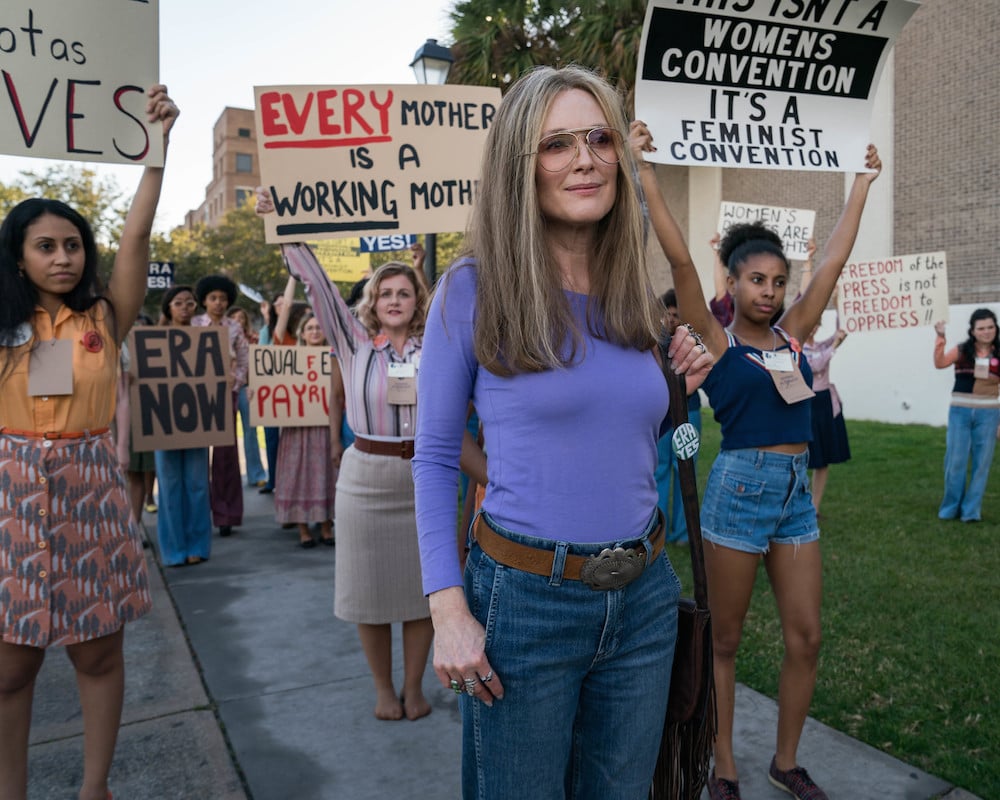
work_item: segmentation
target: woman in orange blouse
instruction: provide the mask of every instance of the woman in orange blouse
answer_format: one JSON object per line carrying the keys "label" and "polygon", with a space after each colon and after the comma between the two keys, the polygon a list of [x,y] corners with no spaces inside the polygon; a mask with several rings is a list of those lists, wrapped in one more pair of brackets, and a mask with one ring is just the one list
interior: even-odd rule
{"label": "woman in orange blouse", "polygon": [[[108,800],[107,783],[122,709],[124,682],[123,625],[150,610],[148,581],[139,534],[131,519],[124,480],[108,428],[113,416],[119,346],[141,308],[145,295],[150,235],[162,183],[163,167],[146,167],[127,217],[109,283],[103,288],[97,274],[97,249],[88,222],[60,201],[30,199],[13,208],[0,228],[0,379],[0,612],[0,798],[26,797],[29,729],[34,686],[48,646],[64,645],[76,672],[84,723],[84,772],[78,800]],[[164,143],[178,111],[161,84],[147,91],[148,121],[162,124]]]}

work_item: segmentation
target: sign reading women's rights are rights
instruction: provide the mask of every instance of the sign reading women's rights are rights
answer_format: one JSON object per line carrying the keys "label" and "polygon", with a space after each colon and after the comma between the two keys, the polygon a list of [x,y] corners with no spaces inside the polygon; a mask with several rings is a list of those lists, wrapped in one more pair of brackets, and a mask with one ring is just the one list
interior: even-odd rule
{"label": "sign reading women's rights are rights", "polygon": [[482,148],[500,98],[499,89],[462,86],[388,85],[255,87],[257,136],[262,182],[273,199],[275,212],[264,217],[266,240],[271,243],[419,231],[433,233],[463,230],[476,196]]}
{"label": "sign reading women's rights are rights", "polygon": [[758,222],[775,231],[781,238],[785,254],[791,260],[804,260],[808,258],[808,242],[812,238],[815,224],[815,210],[774,207],[745,203],[738,203],[725,201],[721,204],[718,231],[723,237],[734,224]]}
{"label": "sign reading women's rights are rights", "polygon": [[145,91],[158,80],[158,0],[4,0],[0,5],[0,62],[3,84],[0,88],[0,151],[11,155],[109,163],[138,163],[155,166],[163,165],[162,125],[147,123]]}
{"label": "sign reading women's rights are rights", "polygon": [[649,0],[637,67],[636,116],[647,123],[658,149],[645,157],[659,163],[699,166],[852,172],[863,171],[874,98],[881,72],[897,35],[919,4],[908,0]]}

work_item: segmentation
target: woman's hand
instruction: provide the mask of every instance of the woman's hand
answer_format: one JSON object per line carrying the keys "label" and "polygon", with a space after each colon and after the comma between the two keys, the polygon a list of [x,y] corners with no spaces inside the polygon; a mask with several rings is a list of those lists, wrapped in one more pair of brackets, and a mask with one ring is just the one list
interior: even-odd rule
{"label": "woman's hand", "polygon": [[345,449],[338,435],[336,439],[331,436],[330,451],[330,460],[333,467],[339,469],[341,464],[342,456]]}
{"label": "woman's hand", "polygon": [[658,149],[653,145],[653,139],[651,133],[644,122],[640,120],[635,120],[630,125],[628,143],[637,164],[640,168],[646,163],[642,154],[645,152],[654,152]]}
{"label": "woman's hand", "polygon": [[462,587],[454,586],[432,593],[429,597],[431,614],[435,633],[433,667],[442,685],[459,693],[464,692],[479,699],[487,705],[492,706],[494,699],[502,699],[504,690],[499,676],[494,673],[485,654],[485,631],[481,624],[471,615]]}
{"label": "woman's hand", "polygon": [[938,321],[934,323],[934,329],[937,335],[942,338],[945,338],[946,322],[942,320],[938,320]]}
{"label": "woman's hand", "polygon": [[256,198],[255,209],[256,214],[262,216],[274,212],[274,206],[272,197],[263,186],[258,186],[254,189]]}
{"label": "woman's hand", "polygon": [[152,123],[163,122],[163,137],[165,146],[169,139],[169,132],[180,112],[177,106],[167,94],[167,86],[160,84],[156,84],[147,90],[148,99],[146,109],[148,121]]}
{"label": "woman's hand", "polygon": [[866,172],[858,173],[856,177],[862,180],[866,180],[869,184],[875,181],[881,172],[882,167],[882,163],[875,145],[869,144],[867,148],[865,159],[865,165],[866,169],[874,170],[874,172]]}

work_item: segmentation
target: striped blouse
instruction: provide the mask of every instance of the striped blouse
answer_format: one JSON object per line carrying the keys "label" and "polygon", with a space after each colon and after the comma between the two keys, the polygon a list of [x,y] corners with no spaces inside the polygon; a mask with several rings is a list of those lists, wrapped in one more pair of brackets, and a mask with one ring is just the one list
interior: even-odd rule
{"label": "striped blouse", "polygon": [[307,245],[295,243],[281,246],[283,258],[290,273],[304,283],[314,312],[339,361],[344,383],[348,424],[356,435],[376,440],[395,441],[415,438],[416,405],[389,405],[388,400],[388,372],[390,363],[411,363],[419,371],[422,337],[409,337],[402,353],[397,353],[385,336],[380,334],[373,338],[363,324],[356,318]]}

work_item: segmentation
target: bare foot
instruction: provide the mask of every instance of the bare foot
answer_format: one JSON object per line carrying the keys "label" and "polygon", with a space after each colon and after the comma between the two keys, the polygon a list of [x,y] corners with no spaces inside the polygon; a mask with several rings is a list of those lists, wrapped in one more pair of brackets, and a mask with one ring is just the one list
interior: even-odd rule
{"label": "bare foot", "polygon": [[394,689],[390,689],[383,690],[377,690],[376,698],[375,717],[381,720],[399,720],[403,718],[404,712],[400,698],[396,696]]}
{"label": "bare foot", "polygon": [[412,721],[431,714],[432,708],[421,692],[415,696],[405,696],[400,698],[407,719]]}

